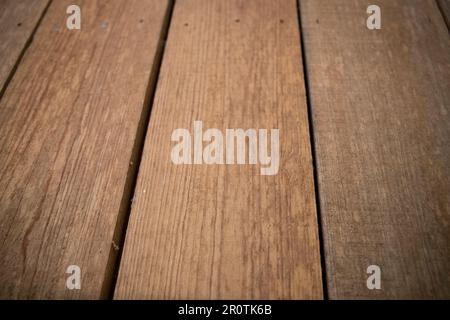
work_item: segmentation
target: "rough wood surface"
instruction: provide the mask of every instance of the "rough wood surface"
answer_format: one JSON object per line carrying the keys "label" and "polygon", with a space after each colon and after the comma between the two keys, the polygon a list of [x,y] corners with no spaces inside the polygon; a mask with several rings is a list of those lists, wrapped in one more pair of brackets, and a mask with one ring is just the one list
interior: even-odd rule
{"label": "rough wood surface", "polygon": [[[305,89],[303,78],[296,1],[185,0],[176,2],[145,146],[115,294],[115,298],[231,298],[235,299],[262,298],[322,298],[321,270]],[[259,165],[174,165],[171,161],[171,132],[180,127],[192,131],[193,120],[202,120],[204,128],[217,128],[224,132],[228,128],[280,129],[281,160],[278,176],[261,176]]]}
{"label": "rough wood surface", "polygon": [[36,27],[50,0],[2,0],[0,3],[0,88],[0,97],[8,80],[11,76],[17,63],[20,58]]}
{"label": "rough wood surface", "polygon": [[[142,130],[142,122],[145,112],[154,59],[159,47],[158,43],[167,7],[167,1],[153,0],[81,0],[76,2],[81,8],[81,30],[69,31],[66,27],[66,9],[72,1],[60,0],[52,3],[32,43],[0,102],[0,240],[0,298],[97,298],[105,296],[114,258],[113,241],[117,241],[120,231],[121,218],[127,205],[129,190],[127,175],[130,171],[130,163],[137,134]],[[66,290],[66,270],[69,265],[78,265],[81,269],[81,290]]]}
{"label": "rough wood surface", "polygon": [[[377,2],[382,11],[382,30],[371,31],[366,28],[367,1],[359,0],[346,1],[334,0],[327,1],[303,0],[301,4],[301,16],[311,97],[319,179],[319,188],[329,294],[331,298],[450,298],[450,165],[450,128],[449,124],[450,90],[450,44],[448,31],[434,0],[382,0]],[[369,265],[378,265],[381,269],[381,290],[368,290],[366,286],[366,270]]]}

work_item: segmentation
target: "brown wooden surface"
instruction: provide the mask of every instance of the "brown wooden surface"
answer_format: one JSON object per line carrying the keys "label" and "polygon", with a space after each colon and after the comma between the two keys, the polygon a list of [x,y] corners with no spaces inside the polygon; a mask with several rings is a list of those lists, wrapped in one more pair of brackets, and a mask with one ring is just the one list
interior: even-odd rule
{"label": "brown wooden surface", "polygon": [[[302,69],[296,1],[187,0],[176,2],[145,146],[116,289],[115,298],[234,298],[322,298],[322,288],[319,246],[305,91]],[[217,128],[225,132],[226,128],[280,129],[281,161],[278,176],[261,176],[258,165],[174,165],[169,155],[175,143],[171,141],[172,130],[184,128],[192,131],[193,120],[202,120],[204,128]]]}
{"label": "brown wooden surface", "polygon": [[450,28],[450,0],[438,0],[438,3],[440,8],[448,27]]}
{"label": "brown wooden surface", "polygon": [[0,98],[6,83],[10,77],[28,42],[30,41],[32,34],[36,27],[50,0],[1,0],[0,3],[0,88]]}
{"label": "brown wooden surface", "polygon": [[[448,32],[435,1],[385,0],[376,2],[382,8],[382,30],[371,31],[366,28],[366,9],[369,2],[361,0],[344,1],[336,0],[325,1],[303,0],[301,4],[301,15],[309,78],[319,178],[319,187],[329,294],[331,298],[450,298],[450,165],[450,128],[449,124],[450,90],[450,45]],[[380,266],[382,273],[382,290],[369,291],[366,286],[366,269],[371,264]]]}
{"label": "brown wooden surface", "polygon": [[[153,60],[158,50],[158,43],[167,7],[167,1],[153,0],[81,0],[77,2],[82,12],[81,30],[68,31],[66,27],[66,9],[72,1],[53,1],[19,67],[0,103],[0,223],[1,227],[0,266],[0,298],[98,298],[107,294],[114,258],[113,241],[118,241],[122,216],[128,204],[130,162],[136,137],[142,130],[141,118],[146,114],[149,81],[152,76]],[[66,290],[66,270],[69,265],[81,266],[82,277],[81,290]]]}

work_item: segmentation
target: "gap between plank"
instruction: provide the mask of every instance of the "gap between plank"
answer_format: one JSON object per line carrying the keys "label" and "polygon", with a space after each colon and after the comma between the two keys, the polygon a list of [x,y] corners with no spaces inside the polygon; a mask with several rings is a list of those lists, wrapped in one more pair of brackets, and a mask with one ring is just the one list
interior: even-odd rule
{"label": "gap between plank", "polygon": [[159,39],[159,45],[153,63],[142,114],[140,119],[132,152],[123,195],[121,202],[118,220],[115,228],[112,245],[104,278],[101,295],[101,299],[113,299],[124,246],[125,239],[135,191],[140,164],[151,114],[152,107],[165,48],[166,41],[168,36],[175,0],[169,0],[164,20]]}
{"label": "gap between plank", "polygon": [[7,78],[6,79],[4,84],[2,88],[0,88],[0,100],[2,99],[4,94],[12,79],[17,70],[17,69],[21,62],[23,57],[30,46],[37,31],[53,0],[49,0],[47,4],[37,22],[30,35],[25,43],[23,48],[18,57]]}
{"label": "gap between plank", "polygon": [[328,293],[326,268],[325,253],[323,235],[319,189],[319,183],[317,167],[315,139],[314,134],[313,122],[312,107],[308,72],[303,31],[301,19],[301,9],[300,0],[296,0],[297,8],[298,25],[301,45],[302,62],[303,68],[306,97],[307,110],[309,127],[309,134],[313,165],[314,187],[315,200],[316,204],[317,218],[319,241],[322,274],[323,294],[324,300],[328,300]]}
{"label": "gap between plank", "polygon": [[443,19],[445,24],[446,24],[448,30],[450,33],[450,21],[449,21],[444,8],[441,4],[439,0],[435,0],[435,1]]}

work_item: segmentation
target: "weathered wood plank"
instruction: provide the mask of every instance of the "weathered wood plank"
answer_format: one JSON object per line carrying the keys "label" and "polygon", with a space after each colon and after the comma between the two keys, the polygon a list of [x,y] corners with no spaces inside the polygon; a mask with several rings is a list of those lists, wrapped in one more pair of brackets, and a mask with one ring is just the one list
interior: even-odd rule
{"label": "weathered wood plank", "polygon": [[0,96],[4,92],[5,86],[8,80],[12,75],[13,71],[33,33],[50,0],[2,0],[0,3],[0,88]]}
{"label": "weathered wood plank", "polygon": [[[115,294],[115,298],[234,298],[322,298],[321,270],[305,89],[302,70],[296,1],[185,0],[176,2],[146,141]],[[218,128],[224,135],[226,129],[280,129],[281,160],[278,175],[262,176],[258,165],[176,165],[171,162],[172,132],[179,127],[191,130],[195,120],[203,121],[203,129]]]}
{"label": "weathered wood plank", "polygon": [[[381,0],[377,2],[382,11],[382,29],[371,31],[366,28],[367,1],[360,0],[344,1],[332,0],[328,1],[302,0],[301,5],[302,30],[304,34],[318,169],[320,198],[329,294],[333,298],[450,298],[450,215],[450,128],[449,124],[450,90],[450,45],[448,32],[435,1],[429,0]],[[381,269],[381,290],[368,290],[366,269],[370,265],[378,265]]]}
{"label": "weathered wood plank", "polygon": [[[154,59],[161,47],[158,43],[168,6],[168,1],[152,0],[82,0],[76,1],[81,8],[81,30],[69,31],[66,27],[66,9],[72,2],[68,0],[60,0],[52,3],[32,43],[22,60],[0,103],[0,215],[1,237],[0,256],[0,298],[100,298],[107,294],[115,254],[112,243],[119,238],[121,221],[128,204],[130,163],[134,156],[133,151],[137,136],[142,132],[147,105],[149,82],[154,76]],[[78,265],[81,269],[81,290],[67,291],[66,280],[69,275],[65,273],[69,265]]]}

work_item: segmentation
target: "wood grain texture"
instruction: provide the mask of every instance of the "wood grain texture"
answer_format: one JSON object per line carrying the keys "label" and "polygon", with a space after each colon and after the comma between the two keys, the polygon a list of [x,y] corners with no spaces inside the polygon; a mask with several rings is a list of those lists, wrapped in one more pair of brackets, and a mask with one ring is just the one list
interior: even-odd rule
{"label": "wood grain texture", "polygon": [[[33,41],[0,103],[0,229],[0,298],[104,298],[114,260],[113,242],[119,239],[121,220],[128,203],[130,163],[137,134],[141,131],[148,95],[149,81],[152,77],[153,62],[159,47],[158,43],[167,7],[167,1],[153,0],[81,0],[76,2],[81,8],[81,30],[69,31],[66,27],[66,9],[72,1],[60,0],[52,3]],[[81,290],[66,290],[67,268],[70,264],[81,267]]]}
{"label": "wood grain texture", "polygon": [[450,0],[437,0],[443,16],[446,22],[448,27],[450,28]]}
{"label": "wood grain texture", "polygon": [[13,71],[16,64],[20,58],[36,27],[50,0],[1,0],[0,3],[0,87],[0,93],[4,92],[4,88]]}
{"label": "wood grain texture", "polygon": [[[143,155],[114,298],[233,299],[322,298],[321,270],[305,89],[303,78],[296,1],[185,0],[176,2]],[[204,129],[217,128],[224,132],[228,128],[280,129],[281,162],[278,176],[261,176],[259,165],[176,165],[171,162],[171,133],[179,127],[192,131],[193,120],[202,120]]]}
{"label": "wood grain texture", "polygon": [[[449,124],[450,90],[450,45],[448,32],[435,1],[429,0],[381,0],[377,2],[382,11],[382,30],[370,31],[366,27],[368,1],[358,0],[345,1],[331,0],[327,1],[303,0],[301,4],[301,15],[312,108],[319,181],[319,188],[329,295],[333,299],[354,298],[450,298],[450,165],[450,128]],[[381,290],[368,290],[366,286],[368,265],[378,265],[381,269]]]}

